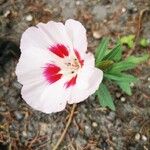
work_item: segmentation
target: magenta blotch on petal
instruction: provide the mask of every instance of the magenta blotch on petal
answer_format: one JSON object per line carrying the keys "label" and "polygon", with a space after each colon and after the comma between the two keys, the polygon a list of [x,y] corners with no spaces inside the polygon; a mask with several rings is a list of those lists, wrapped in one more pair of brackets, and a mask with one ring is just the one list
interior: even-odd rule
{"label": "magenta blotch on petal", "polygon": [[62,76],[62,74],[59,74],[59,72],[61,69],[61,68],[53,64],[49,64],[44,68],[44,72],[43,73],[47,81],[51,84],[59,80]]}
{"label": "magenta blotch on petal", "polygon": [[64,58],[64,57],[69,55],[68,49],[63,45],[61,44],[57,44],[54,46],[49,47],[49,50],[58,56],[62,58]]}
{"label": "magenta blotch on petal", "polygon": [[76,83],[77,75],[73,77],[71,79],[65,83],[65,87],[68,88],[75,85]]}

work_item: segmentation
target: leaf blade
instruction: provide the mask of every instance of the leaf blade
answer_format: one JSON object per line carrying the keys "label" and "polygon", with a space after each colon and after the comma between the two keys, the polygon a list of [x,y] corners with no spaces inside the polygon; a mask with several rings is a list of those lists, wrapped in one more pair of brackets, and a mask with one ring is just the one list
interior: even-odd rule
{"label": "leaf blade", "polygon": [[102,60],[105,54],[106,49],[108,48],[109,38],[103,38],[98,47],[96,50],[95,55],[96,60],[96,64]]}
{"label": "leaf blade", "polygon": [[111,69],[109,69],[109,72],[117,72],[115,71],[119,72],[135,68],[137,65],[145,61],[149,58],[149,55],[147,54],[144,55],[139,57],[131,56],[129,57],[125,60],[119,62],[112,65]]}
{"label": "leaf blade", "polygon": [[118,85],[122,90],[124,92],[130,96],[132,95],[130,84],[129,82],[116,82]]}
{"label": "leaf blade", "polygon": [[125,82],[136,82],[139,80],[137,78],[133,76],[128,74],[122,73],[114,74],[106,73],[105,72],[104,77],[110,80],[118,81],[122,82],[120,81]]}
{"label": "leaf blade", "polygon": [[[107,55],[102,59],[105,60],[116,60],[115,57],[115,56],[119,55],[119,54],[121,51],[121,45],[119,42]],[[118,59],[117,58],[117,60],[118,60]]]}
{"label": "leaf blade", "polygon": [[102,82],[97,92],[98,97],[100,105],[103,107],[108,107],[112,110],[115,111],[115,106],[113,102],[113,100],[110,94],[110,93],[107,88],[106,85],[105,86]]}

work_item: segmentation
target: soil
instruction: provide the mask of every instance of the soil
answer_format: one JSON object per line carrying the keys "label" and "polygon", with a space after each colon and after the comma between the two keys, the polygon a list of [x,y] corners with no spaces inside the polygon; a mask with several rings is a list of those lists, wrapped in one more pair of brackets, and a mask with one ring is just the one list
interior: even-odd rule
{"label": "soil", "polygon": [[[22,33],[30,26],[35,25],[39,22],[48,22],[49,20],[60,21],[64,21],[69,18],[77,19],[84,25],[87,30],[88,43],[88,50],[94,52],[101,38],[108,35],[111,39],[112,43],[120,36],[132,34],[136,35],[136,44],[135,48],[131,49],[124,47],[124,58],[132,54],[137,55],[146,52],[150,52],[150,47],[142,48],[138,43],[139,39],[143,37],[150,39],[150,0],[0,0],[0,150],[51,150],[59,138],[66,124],[67,117],[71,109],[70,105],[62,112],[48,115],[32,109],[22,99],[20,94],[21,86],[17,81],[15,73],[15,68],[20,55],[19,44]],[[109,88],[114,98],[114,102],[116,106],[116,112],[100,107],[98,100],[91,96],[82,103],[78,104],[73,120],[62,143],[59,148],[61,150],[150,150],[150,66],[150,62],[147,62],[139,66],[131,72],[139,78],[140,82],[132,86],[133,96],[128,96],[117,87],[113,85],[109,84]]]}

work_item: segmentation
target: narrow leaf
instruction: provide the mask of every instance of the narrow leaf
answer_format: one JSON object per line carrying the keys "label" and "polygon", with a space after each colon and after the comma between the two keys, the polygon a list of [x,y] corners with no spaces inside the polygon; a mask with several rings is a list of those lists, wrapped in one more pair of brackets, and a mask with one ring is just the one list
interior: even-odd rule
{"label": "narrow leaf", "polygon": [[108,71],[111,72],[119,72],[135,68],[137,65],[145,61],[150,57],[148,56],[150,55],[146,54],[140,57],[131,56],[126,59],[126,60],[116,63],[115,63],[112,65],[110,70]]}
{"label": "narrow leaf", "polygon": [[142,63],[150,58],[150,55],[148,54],[144,54],[143,56],[139,57],[131,56],[129,57],[124,61],[133,63],[138,64]]}
{"label": "narrow leaf", "polygon": [[117,41],[117,45],[121,44],[120,45],[120,49],[119,49],[117,54],[114,56],[113,60],[117,62],[122,58],[122,46],[120,41]]}
{"label": "narrow leaf", "polygon": [[101,42],[96,50],[95,55],[96,60],[96,64],[102,60],[105,54],[106,49],[108,48],[109,38],[103,38]]}
{"label": "narrow leaf", "polygon": [[123,91],[127,94],[130,95],[132,95],[130,84],[129,82],[116,82],[118,85],[122,90]]}
{"label": "narrow leaf", "polygon": [[101,69],[101,70],[105,70],[111,67],[114,62],[110,60],[103,60],[105,61],[101,61],[95,66],[97,67]]}
{"label": "narrow leaf", "polygon": [[[115,56],[119,55],[120,54],[122,50],[121,51],[121,47],[120,43],[116,45],[116,47],[111,50],[103,59],[104,60],[116,60]],[[117,59],[118,61],[118,56]]]}
{"label": "narrow leaf", "polygon": [[118,81],[123,82],[136,82],[139,80],[137,78],[131,75],[123,73],[113,74],[112,74],[108,73],[110,74],[106,73],[105,72],[104,77],[110,80]]}
{"label": "narrow leaf", "polygon": [[113,100],[106,86],[107,85],[105,85],[101,83],[101,84],[97,92],[98,97],[100,104],[102,107],[106,107],[106,106],[110,108],[111,110],[115,111],[115,106],[113,102]]}

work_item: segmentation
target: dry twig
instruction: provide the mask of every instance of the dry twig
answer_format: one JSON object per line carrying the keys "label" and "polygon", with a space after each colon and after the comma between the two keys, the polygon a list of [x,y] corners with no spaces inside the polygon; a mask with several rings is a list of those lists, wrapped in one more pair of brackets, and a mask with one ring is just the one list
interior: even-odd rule
{"label": "dry twig", "polygon": [[63,140],[65,135],[67,131],[69,126],[70,126],[73,116],[76,106],[76,104],[73,104],[69,118],[65,128],[61,136],[56,144],[53,149],[53,150],[57,150],[62,141]]}

